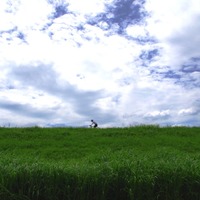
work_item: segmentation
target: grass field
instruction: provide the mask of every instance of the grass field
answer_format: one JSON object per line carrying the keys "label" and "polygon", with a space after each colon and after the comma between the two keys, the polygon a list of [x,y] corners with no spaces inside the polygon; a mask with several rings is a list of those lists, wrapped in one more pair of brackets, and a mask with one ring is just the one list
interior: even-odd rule
{"label": "grass field", "polygon": [[137,126],[139,127],[98,129],[76,128],[0,128],[0,199],[3,200],[110,200],[174,200],[200,200],[200,128],[196,127],[167,127],[161,128],[157,126]]}

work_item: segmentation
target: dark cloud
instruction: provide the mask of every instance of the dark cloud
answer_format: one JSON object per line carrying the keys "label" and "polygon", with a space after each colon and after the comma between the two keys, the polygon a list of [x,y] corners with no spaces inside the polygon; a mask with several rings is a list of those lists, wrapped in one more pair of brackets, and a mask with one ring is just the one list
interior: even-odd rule
{"label": "dark cloud", "polygon": [[[200,98],[198,99],[194,102],[194,107],[196,110],[195,114],[197,115],[198,113],[200,116]],[[199,123],[200,125],[200,121],[199,119]]]}
{"label": "dark cloud", "polygon": [[10,73],[11,74],[9,74],[11,78],[19,80],[25,86],[33,86],[37,88],[41,88],[41,89],[49,91],[53,91],[57,85],[56,75],[57,77],[57,75],[53,69],[48,65],[44,65],[40,62],[36,64],[38,66],[32,66],[31,64],[28,66],[24,66],[14,67]]}
{"label": "dark cloud", "polygon": [[200,64],[200,57],[193,57],[192,56],[191,61],[195,62],[199,62]]}
{"label": "dark cloud", "polygon": [[[200,57],[194,57],[190,59],[189,59],[186,63],[182,65],[180,70],[179,71],[181,74],[181,78],[179,82],[181,84],[185,87],[187,88],[200,87],[200,75],[198,75],[200,71]],[[196,74],[196,75],[193,74],[197,73]]]}
{"label": "dark cloud", "polygon": [[192,57],[188,62],[182,65],[181,71],[186,73],[199,72],[200,72],[200,57]]}
{"label": "dark cloud", "polygon": [[179,80],[181,77],[181,75],[174,71],[170,70],[168,71],[164,73],[163,72],[164,78],[168,78],[177,79]]}
{"label": "dark cloud", "polygon": [[8,110],[19,115],[35,118],[39,118],[41,119],[43,118],[48,119],[52,118],[52,117],[54,113],[55,112],[51,111],[40,110],[28,104],[25,104],[17,103],[13,101],[6,101],[1,99],[0,104],[0,108],[3,109]]}

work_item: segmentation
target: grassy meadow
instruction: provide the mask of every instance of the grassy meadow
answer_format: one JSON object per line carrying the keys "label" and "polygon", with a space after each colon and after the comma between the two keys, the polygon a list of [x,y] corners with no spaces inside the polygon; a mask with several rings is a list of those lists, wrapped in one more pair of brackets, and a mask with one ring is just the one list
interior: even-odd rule
{"label": "grassy meadow", "polygon": [[137,127],[119,128],[92,129],[86,128],[40,128],[36,127],[26,128],[0,128],[0,199],[3,200],[130,200],[200,200],[200,128],[196,127],[165,127],[161,128],[157,126],[135,126]]}

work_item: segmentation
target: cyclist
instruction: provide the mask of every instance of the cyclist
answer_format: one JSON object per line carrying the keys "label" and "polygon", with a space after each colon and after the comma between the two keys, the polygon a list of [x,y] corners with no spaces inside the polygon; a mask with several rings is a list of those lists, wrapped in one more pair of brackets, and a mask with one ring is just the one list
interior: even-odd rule
{"label": "cyclist", "polygon": [[94,120],[91,120],[92,124],[89,126],[94,128],[98,127],[98,125]]}

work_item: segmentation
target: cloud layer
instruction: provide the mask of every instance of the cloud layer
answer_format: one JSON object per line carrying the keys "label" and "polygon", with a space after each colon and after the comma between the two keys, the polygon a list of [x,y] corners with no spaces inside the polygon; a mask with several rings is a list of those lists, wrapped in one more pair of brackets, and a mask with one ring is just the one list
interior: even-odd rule
{"label": "cloud layer", "polygon": [[193,0],[189,2],[185,0],[171,0],[162,3],[158,0],[149,1],[139,0],[91,0],[86,3],[79,0],[42,0],[38,1],[26,0],[17,0],[13,2],[3,0],[0,4],[0,32],[0,110],[2,114],[0,118],[0,126],[10,124],[14,126],[61,124],[72,126],[87,126],[93,118],[103,127],[110,126],[126,126],[140,124],[180,125],[200,126],[200,52],[200,38],[199,34],[200,4],[199,0]]}

